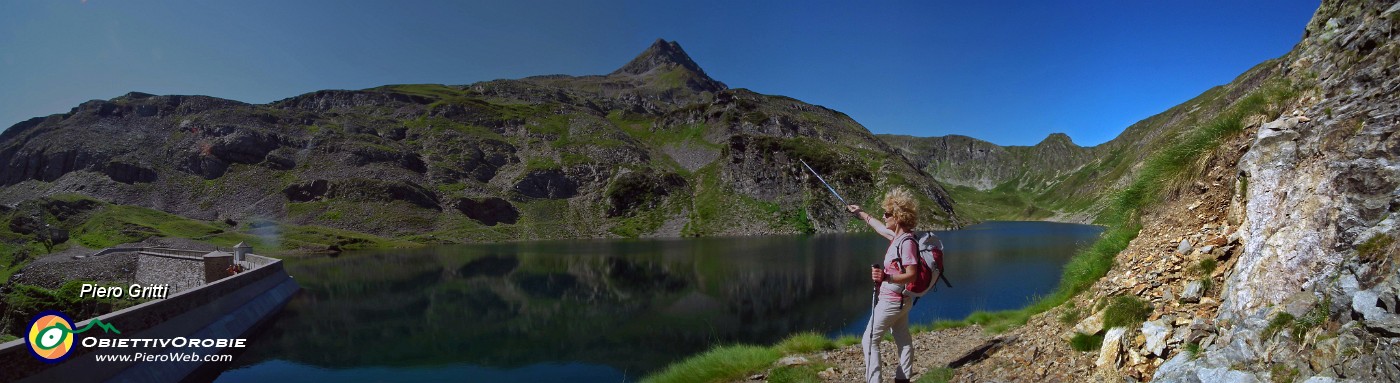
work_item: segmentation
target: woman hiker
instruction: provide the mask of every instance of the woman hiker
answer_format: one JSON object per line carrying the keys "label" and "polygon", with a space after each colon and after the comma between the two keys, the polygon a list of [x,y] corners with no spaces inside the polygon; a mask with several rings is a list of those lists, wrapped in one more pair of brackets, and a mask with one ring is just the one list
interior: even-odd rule
{"label": "woman hiker", "polygon": [[886,331],[892,331],[899,359],[899,365],[895,372],[895,382],[908,382],[913,372],[913,351],[908,315],[913,305],[913,300],[901,294],[898,286],[914,281],[916,273],[917,242],[913,240],[913,229],[917,223],[917,203],[907,189],[898,187],[887,192],[882,204],[884,222],[868,214],[857,205],[847,205],[848,209],[890,242],[879,268],[871,268],[871,280],[878,285],[878,302],[874,304],[870,321],[862,338],[862,349],[865,354],[866,380],[871,383],[880,382],[881,372],[879,345]]}

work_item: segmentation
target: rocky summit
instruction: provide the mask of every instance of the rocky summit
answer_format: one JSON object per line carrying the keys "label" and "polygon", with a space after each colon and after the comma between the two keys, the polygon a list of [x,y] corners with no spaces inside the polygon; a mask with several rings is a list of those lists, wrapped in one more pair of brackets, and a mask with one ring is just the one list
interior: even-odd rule
{"label": "rocky summit", "polygon": [[[790,98],[734,89],[709,77],[677,42],[658,40],[634,59],[608,75],[580,76],[552,75],[460,85],[390,85],[370,89],[317,91],[266,104],[252,104],[206,96],[155,95],[133,92],[113,99],[87,101],[67,113],[35,118],[14,125],[0,135],[0,204],[16,207],[38,199],[76,195],[114,205],[137,207],[201,222],[228,224],[219,230],[253,233],[268,225],[326,228],[345,232],[282,247],[303,251],[357,245],[354,233],[425,243],[589,237],[694,236],[830,232],[860,229],[797,160],[806,160],[851,201],[869,205],[894,185],[911,187],[923,202],[925,228],[959,227],[962,221],[941,185],[845,114]],[[64,230],[82,231],[82,221],[53,221]],[[34,208],[11,213],[41,218],[50,213]],[[165,232],[133,229],[135,239]],[[17,241],[33,233],[12,233]]]}

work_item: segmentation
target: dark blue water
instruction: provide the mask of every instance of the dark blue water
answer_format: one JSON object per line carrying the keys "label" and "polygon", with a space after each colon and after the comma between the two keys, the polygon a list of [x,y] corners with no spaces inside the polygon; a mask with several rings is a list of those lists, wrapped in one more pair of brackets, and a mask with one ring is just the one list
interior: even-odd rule
{"label": "dark blue water", "polygon": [[[808,331],[836,335],[860,333],[866,324],[871,299],[868,265],[879,261],[889,241],[872,234],[640,240],[582,240],[473,245],[371,252],[286,261],[288,271],[304,289],[217,380],[226,382],[299,381],[529,381],[533,382],[630,381],[718,344],[770,344],[798,332]],[[954,285],[924,297],[911,314],[914,323],[961,318],[974,311],[1018,308],[1053,289],[1069,256],[1098,236],[1100,227],[1042,222],[992,222],[940,234],[945,244],[947,274]]]}

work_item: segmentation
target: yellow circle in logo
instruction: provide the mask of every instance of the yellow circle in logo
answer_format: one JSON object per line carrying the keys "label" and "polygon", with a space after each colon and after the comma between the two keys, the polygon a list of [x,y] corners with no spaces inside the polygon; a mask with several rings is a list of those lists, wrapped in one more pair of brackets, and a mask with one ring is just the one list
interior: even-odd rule
{"label": "yellow circle in logo", "polygon": [[75,336],[73,334],[73,323],[61,313],[53,311],[47,311],[35,317],[30,325],[27,338],[31,351],[41,361],[52,363],[62,360],[72,350]]}

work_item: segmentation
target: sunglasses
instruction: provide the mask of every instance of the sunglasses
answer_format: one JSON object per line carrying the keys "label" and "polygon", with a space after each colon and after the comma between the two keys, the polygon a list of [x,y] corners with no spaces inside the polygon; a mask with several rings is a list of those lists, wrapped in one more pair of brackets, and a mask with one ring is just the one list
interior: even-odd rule
{"label": "sunglasses", "polygon": [[883,215],[884,218],[887,218],[892,217],[892,213],[888,212],[884,212]]}

